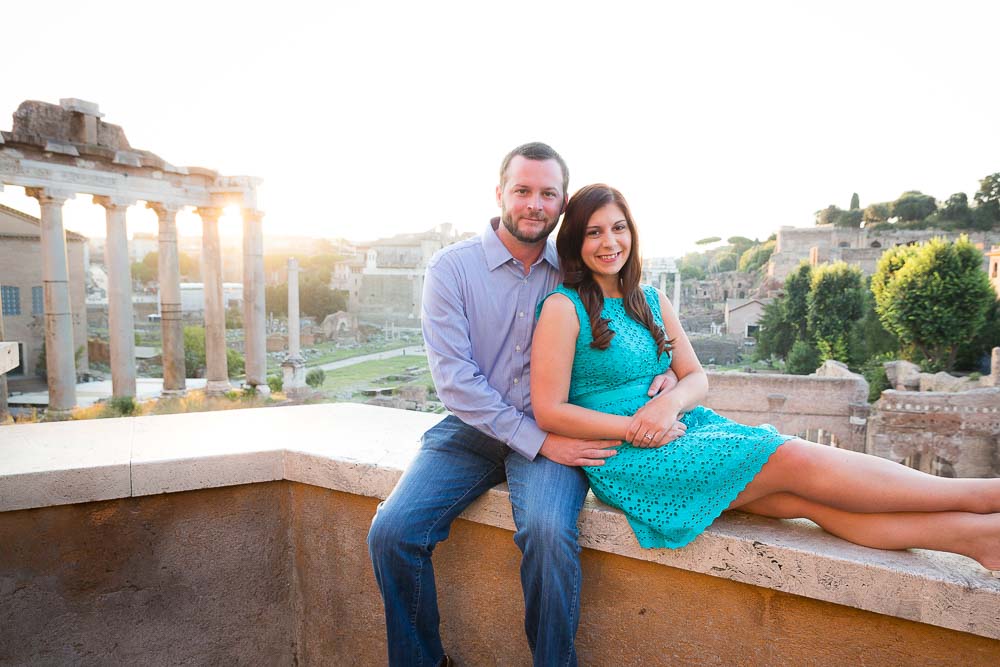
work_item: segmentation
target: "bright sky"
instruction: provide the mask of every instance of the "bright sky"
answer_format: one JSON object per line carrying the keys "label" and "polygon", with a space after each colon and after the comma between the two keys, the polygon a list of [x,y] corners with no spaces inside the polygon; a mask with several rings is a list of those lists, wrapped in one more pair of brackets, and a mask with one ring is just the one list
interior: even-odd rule
{"label": "bright sky", "polygon": [[[132,146],[152,151],[170,162],[262,177],[260,200],[267,232],[361,240],[452,222],[458,229],[478,232],[497,210],[494,193],[500,159],[512,146],[535,139],[551,143],[569,162],[572,189],[601,180],[622,189],[637,218],[646,255],[680,255],[705,235],[765,237],[782,225],[811,226],[814,212],[832,203],[846,208],[855,190],[864,206],[917,188],[942,200],[955,192],[975,193],[980,178],[1000,170],[1000,87],[996,82],[996,28],[1000,23],[1000,3],[959,0],[944,2],[701,2],[436,2],[188,1],[161,3],[36,0],[5,5],[0,86],[0,129],[11,130],[10,115],[25,98],[55,103],[67,96],[98,102],[107,122],[122,125]],[[89,235],[103,236],[104,213],[84,196],[67,204],[66,226]],[[130,231],[156,229],[153,213],[136,207],[129,212]],[[19,188],[8,186],[0,201],[37,213]],[[238,218],[223,219],[223,233],[239,234]],[[197,217],[188,216],[181,233],[198,233]]]}

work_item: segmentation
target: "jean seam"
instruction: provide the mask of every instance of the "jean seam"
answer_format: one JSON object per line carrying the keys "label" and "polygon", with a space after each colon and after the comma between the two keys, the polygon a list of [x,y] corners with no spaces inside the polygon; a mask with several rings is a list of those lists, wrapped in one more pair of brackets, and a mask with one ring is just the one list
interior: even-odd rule
{"label": "jean seam", "polygon": [[[430,526],[423,537],[421,546],[425,551],[428,548],[429,536],[440,522],[442,517],[446,516],[448,512],[461,502],[469,493],[486,479],[490,475],[496,471],[499,465],[494,464],[492,468],[485,473],[477,480],[451,505],[444,509]],[[416,577],[416,592],[410,616],[410,627],[415,630],[416,626],[416,619],[420,605],[420,601],[422,593],[422,580],[423,560],[421,560],[417,568]],[[419,652],[420,649],[419,640],[414,644]],[[416,664],[423,664],[419,660]]]}

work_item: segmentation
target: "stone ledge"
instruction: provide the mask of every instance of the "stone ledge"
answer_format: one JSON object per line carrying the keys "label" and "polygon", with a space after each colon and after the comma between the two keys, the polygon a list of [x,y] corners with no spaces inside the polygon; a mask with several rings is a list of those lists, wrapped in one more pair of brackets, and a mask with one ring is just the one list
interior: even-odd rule
{"label": "stone ledge", "polygon": [[[362,496],[385,498],[417,448],[420,434],[441,416],[351,404],[330,404],[118,419],[0,427],[0,512],[284,479]],[[639,548],[623,515],[590,497],[580,518],[581,546],[762,587],[1000,640],[1000,583],[965,557],[928,551],[890,552],[855,546],[828,535],[809,521],[778,521],[737,513],[724,515],[690,546],[680,550],[646,550]],[[462,515],[469,520],[510,530],[514,529],[506,487],[502,485],[488,492]]]}

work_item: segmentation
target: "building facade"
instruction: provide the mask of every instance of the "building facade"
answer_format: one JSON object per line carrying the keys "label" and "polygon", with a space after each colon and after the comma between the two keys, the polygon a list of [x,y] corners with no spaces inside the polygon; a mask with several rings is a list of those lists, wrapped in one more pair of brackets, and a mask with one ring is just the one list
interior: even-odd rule
{"label": "building facade", "polygon": [[[15,209],[0,205],[0,291],[2,295],[6,340],[17,343],[21,364],[7,374],[13,380],[24,377],[45,377],[46,369],[38,364],[45,346],[44,286],[42,272],[42,251],[39,219]],[[69,292],[72,316],[73,349],[76,353],[76,369],[78,373],[87,370],[86,279],[88,256],[87,238],[79,234],[67,231],[65,235],[69,276]]]}

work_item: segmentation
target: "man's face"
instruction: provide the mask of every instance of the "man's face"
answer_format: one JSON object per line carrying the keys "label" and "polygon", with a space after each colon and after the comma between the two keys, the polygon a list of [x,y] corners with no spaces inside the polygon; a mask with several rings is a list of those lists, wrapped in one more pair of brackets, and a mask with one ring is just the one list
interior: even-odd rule
{"label": "man's face", "polygon": [[501,222],[511,236],[523,243],[536,243],[547,238],[556,225],[565,205],[566,198],[562,188],[563,175],[557,160],[532,160],[517,155],[510,161],[503,184],[497,186],[497,201],[501,208]]}

